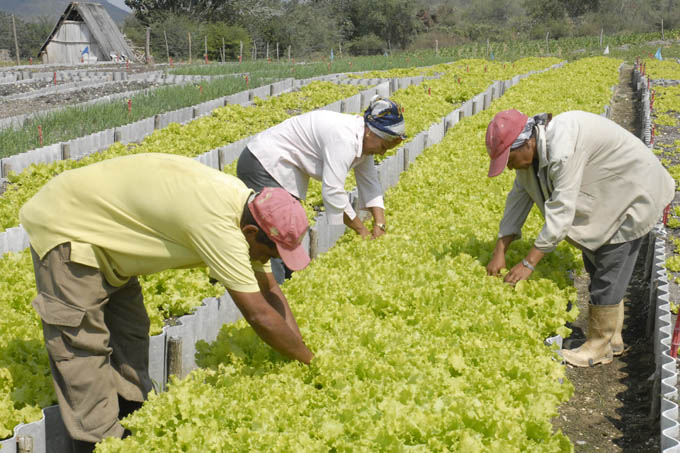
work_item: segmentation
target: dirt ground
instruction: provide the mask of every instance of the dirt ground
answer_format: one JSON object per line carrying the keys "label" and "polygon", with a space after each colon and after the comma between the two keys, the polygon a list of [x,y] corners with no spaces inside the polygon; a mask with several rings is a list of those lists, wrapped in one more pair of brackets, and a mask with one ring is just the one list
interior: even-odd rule
{"label": "dirt ground", "polygon": [[[559,416],[553,420],[554,427],[563,431],[573,442],[576,452],[658,452],[660,448],[659,420],[658,413],[651,413],[653,381],[649,379],[655,370],[652,340],[646,336],[647,307],[649,290],[649,283],[643,278],[645,254],[641,252],[625,301],[625,320],[623,336],[627,348],[623,355],[617,358],[610,364],[586,368],[567,367],[567,376],[576,389],[573,397],[559,408]],[[639,107],[632,88],[631,76],[632,66],[624,66],[620,76],[620,83],[615,90],[611,118],[636,135],[640,135]],[[588,278],[585,272],[574,281],[578,291],[579,318],[570,326],[574,332],[564,343],[565,348],[576,347],[584,341],[587,328]]]}
{"label": "dirt ground", "polygon": [[[0,100],[0,119],[6,118],[19,115],[49,110],[59,107],[74,105],[113,94],[140,90],[150,88],[157,87],[158,84],[149,82],[129,81],[122,81],[120,82],[112,82],[92,87],[85,87],[78,90],[44,95],[27,99],[13,100],[4,102]],[[41,86],[37,84],[33,86]]]}
{"label": "dirt ground", "polygon": [[[87,87],[74,91],[49,94],[28,99],[14,100],[3,100],[3,96],[7,96],[22,93],[27,93],[46,88],[53,84],[49,81],[20,81],[15,83],[0,84],[0,119],[25,114],[43,111],[65,106],[73,105],[113,94],[157,87],[157,83],[138,81],[129,81],[109,82],[95,87]],[[147,72],[162,69],[164,66],[144,65],[131,65],[128,72],[133,73]],[[101,67],[100,70],[116,71],[125,70],[125,66],[119,67]]]}

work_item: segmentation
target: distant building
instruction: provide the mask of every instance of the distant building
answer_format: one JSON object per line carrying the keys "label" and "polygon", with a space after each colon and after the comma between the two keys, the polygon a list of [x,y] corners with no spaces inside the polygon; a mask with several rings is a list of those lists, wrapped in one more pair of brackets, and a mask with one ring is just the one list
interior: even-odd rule
{"label": "distant building", "polygon": [[67,7],[64,13],[58,21],[54,29],[39,51],[39,56],[43,63],[72,64],[83,62],[100,61],[133,60],[133,53],[125,41],[122,34],[104,7],[99,3],[72,2]]}
{"label": "distant building", "polygon": [[9,61],[10,59],[10,51],[7,49],[0,49],[0,61]]}

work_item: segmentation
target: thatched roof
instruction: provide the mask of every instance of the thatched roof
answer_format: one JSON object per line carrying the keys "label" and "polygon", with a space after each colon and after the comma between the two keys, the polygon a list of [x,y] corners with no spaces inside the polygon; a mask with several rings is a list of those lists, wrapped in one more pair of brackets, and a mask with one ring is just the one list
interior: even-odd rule
{"label": "thatched roof", "polygon": [[110,54],[124,55],[133,60],[133,53],[125,41],[121,32],[104,7],[100,3],[78,2],[72,2],[68,6],[58,21],[50,35],[43,45],[40,50],[39,55],[43,52],[55,35],[64,21],[76,21],[85,23],[93,37],[95,42],[107,58]]}

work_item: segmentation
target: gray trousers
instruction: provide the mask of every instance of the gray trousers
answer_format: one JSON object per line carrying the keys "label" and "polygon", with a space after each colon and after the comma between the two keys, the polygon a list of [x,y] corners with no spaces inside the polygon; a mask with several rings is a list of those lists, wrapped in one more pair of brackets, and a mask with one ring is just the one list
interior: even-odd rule
{"label": "gray trousers", "polygon": [[272,187],[283,188],[262,165],[259,161],[246,146],[239,157],[237,164],[237,177],[243,181],[247,187],[259,193],[265,187]]}
{"label": "gray trousers", "polygon": [[617,305],[625,295],[637,258],[643,237],[631,241],[617,244],[607,244],[592,252],[583,251],[583,259],[586,270],[590,277],[590,303],[594,305]]}
{"label": "gray trousers", "polygon": [[63,420],[71,438],[95,443],[106,437],[122,437],[124,430],[118,419],[119,411],[118,396],[130,401],[143,401],[151,387],[148,371],[149,332],[150,324],[137,277],[121,287],[110,286],[98,269],[70,261],[70,243],[54,247],[41,261],[31,247],[38,295],[32,303],[42,320],[44,338],[49,357],[54,386]]}

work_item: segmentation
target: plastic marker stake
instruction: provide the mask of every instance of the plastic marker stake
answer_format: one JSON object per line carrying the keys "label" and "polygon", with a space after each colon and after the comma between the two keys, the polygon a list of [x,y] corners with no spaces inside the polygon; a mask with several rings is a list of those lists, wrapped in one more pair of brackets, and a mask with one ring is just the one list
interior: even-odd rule
{"label": "plastic marker stake", "polygon": [[200,85],[198,86],[200,94],[202,95],[203,93],[202,85]]}
{"label": "plastic marker stake", "polygon": [[128,99],[127,102],[128,114],[131,114],[132,103],[131,99]]}
{"label": "plastic marker stake", "polygon": [[668,217],[670,210],[670,204],[664,208],[663,215],[663,223],[665,227],[667,224]]}
{"label": "plastic marker stake", "polygon": [[248,87],[249,83],[249,79],[247,74],[245,77],[246,87]]}
{"label": "plastic marker stake", "polygon": [[39,142],[42,147],[43,144],[43,137],[42,126],[40,125],[37,126],[38,130]]}
{"label": "plastic marker stake", "polygon": [[53,74],[53,83],[56,87],[57,83],[57,75],[56,70]]}

